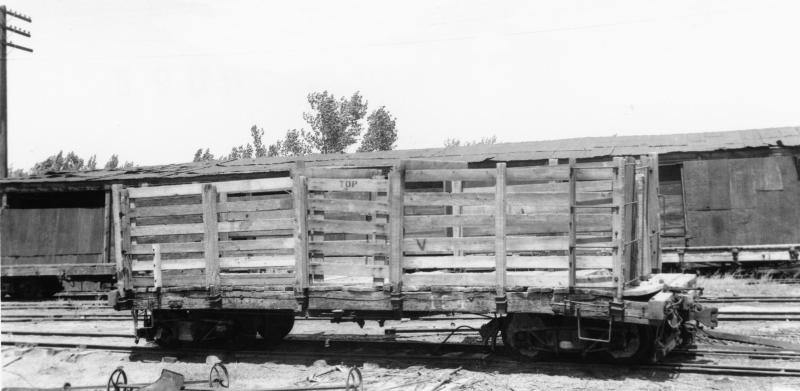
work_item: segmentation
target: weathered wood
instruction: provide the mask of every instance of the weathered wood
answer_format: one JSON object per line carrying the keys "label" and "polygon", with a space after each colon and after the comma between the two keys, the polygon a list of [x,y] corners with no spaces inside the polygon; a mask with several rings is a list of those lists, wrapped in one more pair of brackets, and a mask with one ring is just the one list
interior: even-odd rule
{"label": "weathered wood", "polygon": [[389,268],[389,280],[394,294],[399,295],[403,288],[402,275],[402,269],[404,261],[403,245],[405,212],[405,179],[407,175],[405,161],[401,161],[394,166],[389,176],[390,185],[389,194],[391,205],[389,220],[390,225],[389,238],[390,253],[388,258]]}
{"label": "weathered wood", "polygon": [[497,297],[505,297],[505,292],[507,279],[506,262],[506,215],[507,211],[506,198],[506,173],[507,169],[505,163],[497,163],[496,170],[495,209],[495,237],[494,250],[496,263],[495,268],[496,293]]}
{"label": "weathered wood", "polygon": [[[494,252],[494,237],[474,237],[458,238],[437,237],[433,238],[407,238],[403,240],[403,247],[405,252],[418,253],[435,252],[452,252],[460,249],[466,252]],[[514,236],[506,235],[506,248],[508,252],[568,250],[568,236]],[[579,242],[592,243],[596,241],[606,241],[607,237],[588,237],[580,238]],[[617,244],[613,243],[598,243],[590,246],[598,248],[611,248]]]}
{"label": "weathered wood", "polygon": [[[270,178],[235,181],[214,182],[209,184],[216,186],[217,192],[232,193],[243,193],[264,192],[283,191],[290,190],[292,186],[291,178],[281,177],[283,178]],[[168,197],[173,196],[197,194],[201,193],[203,188],[207,184],[196,183],[191,184],[139,187],[128,188],[130,198]]]}
{"label": "weathered wood", "polygon": [[295,219],[296,225],[296,229],[294,233],[294,240],[295,282],[295,290],[301,292],[309,286],[309,278],[308,257],[309,253],[308,240],[308,228],[307,224],[308,214],[308,207],[307,180],[305,176],[295,176],[295,180],[293,192],[295,211],[296,215]]}
{"label": "weathered wood", "polygon": [[281,230],[285,229],[290,230],[295,228],[295,220],[292,218],[283,218],[279,219],[259,220],[249,220],[229,222],[220,222],[218,225],[218,232],[224,232],[256,231],[269,230]]}
{"label": "weathered wood", "polygon": [[343,179],[358,178],[371,178],[382,174],[381,169],[357,168],[339,168],[317,167],[309,167],[304,169],[304,177],[318,178]]}
{"label": "weathered wood", "polygon": [[[659,158],[657,153],[651,153],[649,156],[649,173],[647,191],[647,227],[648,237],[646,241],[647,244],[645,248],[648,253],[647,259],[645,266],[644,275],[648,275],[661,272],[660,229],[661,212],[658,203],[659,195],[661,191],[660,187]],[[685,234],[685,227],[683,233]]]}
{"label": "weathered wood", "polygon": [[312,231],[318,232],[333,233],[371,234],[384,235],[386,234],[386,227],[381,223],[377,223],[366,221],[357,221],[325,220],[312,219],[308,220],[308,228]]}
{"label": "weathered wood", "polygon": [[385,255],[389,255],[389,246],[385,244],[369,243],[362,241],[329,241],[325,242],[309,242],[309,250],[314,253],[319,253],[325,256],[356,256],[361,255],[366,256]]}
{"label": "weathered wood", "polygon": [[577,180],[577,170],[575,166],[576,162],[575,158],[569,158],[569,182],[568,201],[570,206],[569,215],[569,223],[568,278],[568,288],[573,289],[576,285],[576,275],[577,265],[576,261],[577,229],[576,207],[577,199],[577,188],[576,184]]}
{"label": "weathered wood", "polygon": [[427,169],[425,170],[407,170],[405,176],[406,182],[422,182],[445,181],[490,181],[494,179],[495,175],[495,170],[489,169]]}
{"label": "weathered wood", "polygon": [[[557,182],[555,181],[543,183],[511,184],[507,180],[507,194],[520,193],[567,193],[569,190],[569,182]],[[603,180],[601,181],[578,181],[576,188],[579,193],[608,191],[612,190],[611,180]],[[463,187],[463,192],[472,193],[487,193],[493,190],[493,186],[480,186],[472,185]]]}
{"label": "weathered wood", "polygon": [[[403,275],[404,286],[492,286],[496,284],[494,272],[474,273],[417,272],[419,273],[407,273]],[[541,271],[507,272],[507,287],[568,287],[567,270],[563,271]],[[583,286],[614,287],[611,274],[604,274],[594,277],[595,270],[581,270],[575,280]]]}
{"label": "weathered wood", "polygon": [[458,226],[471,225],[491,225],[494,221],[494,215],[457,215],[437,215],[407,216],[404,217],[404,225],[406,229],[411,229],[434,228]]}
{"label": "weathered wood", "polygon": [[[612,224],[613,229],[612,234],[618,247],[614,249],[613,258],[613,273],[619,280],[623,280],[622,275],[624,255],[624,221],[625,175],[625,158],[613,158],[617,165],[614,181],[614,202],[618,207],[613,211]],[[621,282],[617,287],[616,297],[621,300],[622,294]]]}
{"label": "weathered wood", "polygon": [[[242,257],[223,257],[219,258],[220,269],[245,269],[268,268],[285,268],[295,266],[295,257],[289,254],[284,256],[264,256]],[[188,259],[173,259],[161,260],[161,266],[162,270],[170,270],[205,269],[205,260],[197,258],[190,258]],[[148,266],[148,261],[133,261],[133,271],[148,271],[152,270],[152,261]]]}
{"label": "weathered wood", "polygon": [[[107,189],[104,193],[103,227],[102,239],[103,243],[103,258],[102,263],[112,263],[111,244],[113,238],[111,230],[111,222],[112,218],[111,213],[111,191]],[[0,216],[2,213],[2,205],[0,205]],[[0,255],[2,252],[0,249]],[[1,221],[0,226],[2,226]]]}
{"label": "weathered wood", "polygon": [[312,262],[310,266],[311,274],[329,276],[367,277],[380,278],[389,278],[389,266],[383,265],[355,264],[340,264],[342,263],[329,264],[316,262]]}
{"label": "weathered wood", "polygon": [[[566,165],[558,166],[537,166],[513,168],[509,168],[507,174],[508,181],[567,181],[569,178],[569,167]],[[587,181],[608,180],[612,178],[612,168],[580,168],[576,175],[576,179],[580,181]]]}
{"label": "weathered wood", "polygon": [[275,286],[293,286],[297,280],[293,274],[285,273],[221,273],[219,277],[221,286],[264,286],[268,285]]}
{"label": "weathered wood", "polygon": [[317,178],[308,178],[308,191],[325,191],[348,192],[374,192],[387,191],[388,185],[388,181],[384,179],[339,179]]}
{"label": "weathered wood", "polygon": [[120,294],[124,294],[126,280],[123,275],[125,274],[122,250],[122,229],[120,216],[121,212],[121,195],[120,193],[121,185],[115,184],[111,188],[112,200],[112,207],[114,251],[114,258],[116,266],[116,270],[117,288]]}
{"label": "weathered wood", "polygon": [[[494,256],[438,256],[418,257],[410,256],[404,258],[404,269],[494,269],[496,265]],[[569,263],[568,256],[525,256],[515,255],[507,257],[506,265],[507,269],[569,269]],[[575,263],[577,269],[612,269],[612,256],[591,256],[577,255]]]}
{"label": "weathered wood", "polygon": [[153,279],[153,286],[156,288],[161,288],[163,282],[162,267],[162,263],[160,247],[157,243],[152,245],[153,261],[152,265]]}
{"label": "weathered wood", "polygon": [[205,184],[202,188],[204,240],[204,250],[206,287],[219,286],[220,282],[219,250],[218,245],[218,225],[223,225],[218,222],[217,209],[217,188],[212,184]]}
{"label": "weathered wood", "polygon": [[404,199],[405,206],[454,206],[477,205],[484,205],[493,203],[495,195],[492,193],[455,193],[433,192],[421,192],[417,193],[406,193]]}
{"label": "weathered wood", "polygon": [[357,212],[365,215],[373,212],[384,213],[388,213],[389,209],[389,205],[388,202],[379,200],[373,201],[353,200],[331,199],[309,199],[308,202],[310,210],[330,212]]}

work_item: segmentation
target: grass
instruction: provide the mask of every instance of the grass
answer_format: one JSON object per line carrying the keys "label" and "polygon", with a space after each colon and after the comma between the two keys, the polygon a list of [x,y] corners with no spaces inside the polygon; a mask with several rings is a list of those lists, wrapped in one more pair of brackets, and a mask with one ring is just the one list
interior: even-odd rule
{"label": "grass", "polygon": [[704,296],[712,297],[713,296],[800,296],[800,285],[796,284],[782,284],[767,277],[755,278],[735,278],[729,275],[716,275],[712,276],[700,276],[697,280],[697,287],[704,287]]}

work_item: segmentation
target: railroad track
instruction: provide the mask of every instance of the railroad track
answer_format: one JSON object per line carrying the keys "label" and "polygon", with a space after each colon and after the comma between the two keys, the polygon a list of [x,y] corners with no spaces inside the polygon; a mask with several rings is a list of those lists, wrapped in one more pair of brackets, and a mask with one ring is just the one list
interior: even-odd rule
{"label": "railroad track", "polygon": [[800,297],[792,296],[720,296],[716,297],[704,297],[697,300],[702,303],[712,303],[716,304],[729,303],[780,303],[778,304],[787,303],[800,303]]}
{"label": "railroad track", "polygon": [[[367,361],[392,361],[409,362],[417,365],[423,362],[429,365],[442,366],[472,364],[484,367],[502,367],[514,369],[520,369],[520,362],[498,353],[487,352],[483,346],[467,344],[443,344],[415,342],[340,341],[327,338],[324,344],[318,339],[307,340],[293,339],[275,347],[263,350],[242,349],[238,350],[207,348],[202,349],[194,348],[171,349],[117,344],[89,344],[68,342],[26,341],[4,338],[1,345],[34,346],[56,349],[80,349],[97,350],[142,355],[174,356],[179,358],[204,357],[211,354],[230,360],[245,358],[276,359],[283,362],[300,360],[304,362],[326,358],[357,365]],[[800,369],[765,366],[734,366],[704,363],[682,362],[666,362],[654,364],[633,366],[632,369],[688,373],[700,373],[742,376],[775,376],[800,377]],[[595,370],[599,367],[615,368],[613,364],[591,361],[557,361],[522,363],[526,369],[533,368],[545,370],[581,369],[589,366]]]}

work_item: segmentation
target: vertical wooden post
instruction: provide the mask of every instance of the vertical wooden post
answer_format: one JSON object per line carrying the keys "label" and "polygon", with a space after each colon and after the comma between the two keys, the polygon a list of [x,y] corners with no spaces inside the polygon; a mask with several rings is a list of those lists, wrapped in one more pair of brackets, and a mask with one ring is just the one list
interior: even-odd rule
{"label": "vertical wooden post", "polygon": [[[227,193],[223,192],[218,193],[218,200],[219,198],[218,207],[220,203],[221,204],[227,203]],[[219,212],[219,221],[223,222],[228,221],[229,213]],[[229,233],[219,233],[219,241],[228,241],[230,237]],[[247,194],[252,194],[251,192]]]}
{"label": "vertical wooden post", "polygon": [[[456,225],[452,227],[452,238],[459,238],[463,237],[463,225]],[[453,181],[452,186],[451,193],[461,193],[463,190],[463,181]],[[462,207],[458,205],[452,205],[452,215],[462,215]],[[460,248],[455,251],[454,256],[463,256],[463,250]]]}
{"label": "vertical wooden post", "polygon": [[213,184],[205,183],[202,188],[203,224],[204,222],[204,250],[206,287],[218,287],[220,282],[220,277],[218,237],[217,193],[216,188]]}
{"label": "vertical wooden post", "polygon": [[506,202],[506,163],[497,163],[496,169],[495,200],[495,261],[496,283],[496,297],[500,298],[505,296],[505,292],[507,276],[506,271],[506,215],[507,211]]}
{"label": "vertical wooden post", "polygon": [[624,202],[625,208],[623,217],[624,223],[623,239],[626,244],[623,253],[623,274],[628,281],[634,277],[631,274],[633,260],[634,232],[636,217],[634,214],[634,204],[636,191],[635,172],[635,167],[636,161],[632,156],[626,159],[624,176],[625,180],[625,193]]}
{"label": "vertical wooden post", "polygon": [[[5,192],[1,192],[3,193],[0,193],[0,234],[2,233],[3,221],[3,212],[6,208],[7,204],[7,195]],[[0,259],[2,259],[2,237],[0,237]]]}
{"label": "vertical wooden post", "polygon": [[111,263],[110,246],[111,236],[111,227],[112,225],[110,221],[112,217],[111,212],[111,191],[107,189],[104,193],[103,227],[103,246],[102,263]]}
{"label": "vertical wooden post", "polygon": [[576,196],[576,159],[571,157],[569,160],[569,178],[568,187],[569,209],[569,239],[568,262],[568,286],[571,290],[575,288],[576,284],[576,245],[577,241]]}
{"label": "vertical wooden post", "polygon": [[296,223],[295,240],[295,291],[298,294],[302,293],[309,287],[308,237],[307,218],[308,214],[307,197],[307,181],[305,175],[299,175],[302,171],[298,169],[298,175],[294,176],[293,191],[293,199]]}
{"label": "vertical wooden post", "polygon": [[612,233],[615,244],[613,255],[613,266],[612,271],[617,289],[616,298],[621,300],[624,282],[623,271],[624,235],[623,236],[624,226],[624,188],[625,159],[616,157],[614,160],[614,167],[615,174],[613,180],[612,194],[614,207],[612,211]]}
{"label": "vertical wooden post", "polygon": [[122,250],[122,243],[123,239],[122,235],[121,216],[121,209],[120,205],[121,201],[121,185],[117,184],[113,184],[111,192],[112,204],[113,235],[114,245],[114,260],[116,264],[116,270],[117,288],[121,296],[126,288],[124,274],[125,274]]}
{"label": "vertical wooden post", "polygon": [[152,244],[153,258],[153,282],[155,288],[161,288],[163,284],[162,269],[162,264],[161,255],[160,244]]}
{"label": "vertical wooden post", "polygon": [[389,275],[392,288],[392,293],[398,301],[402,290],[403,258],[403,228],[404,208],[405,162],[401,161],[395,165],[389,175],[389,183],[390,220],[389,229],[390,252],[389,261]]}
{"label": "vertical wooden post", "polygon": [[659,197],[660,192],[659,175],[659,160],[657,152],[649,154],[649,178],[647,192],[648,206],[647,211],[648,215],[648,238],[645,238],[649,244],[650,262],[649,269],[645,272],[649,273],[659,273],[661,269],[660,236],[660,227],[661,215]]}

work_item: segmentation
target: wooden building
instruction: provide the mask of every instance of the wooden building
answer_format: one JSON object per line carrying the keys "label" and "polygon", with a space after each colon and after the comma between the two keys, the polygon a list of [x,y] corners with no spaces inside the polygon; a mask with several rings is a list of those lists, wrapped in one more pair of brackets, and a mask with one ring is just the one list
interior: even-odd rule
{"label": "wooden building", "polygon": [[113,184],[133,186],[279,177],[287,176],[299,159],[308,167],[329,166],[390,167],[400,160],[417,159],[467,163],[471,167],[494,167],[497,162],[506,162],[508,167],[565,162],[571,157],[580,162],[606,161],[615,156],[637,156],[657,152],[660,163],[661,233],[664,264],[719,262],[796,261],[800,239],[800,126],[768,129],[664,135],[601,137],[366,153],[306,156],[301,158],[265,158],[191,163],[84,172],[48,173],[43,176],[0,180],[2,203],[0,246],[3,280],[43,276],[61,277],[67,287],[79,290],[101,289],[98,281],[109,283],[113,273],[111,229],[110,189]]}

